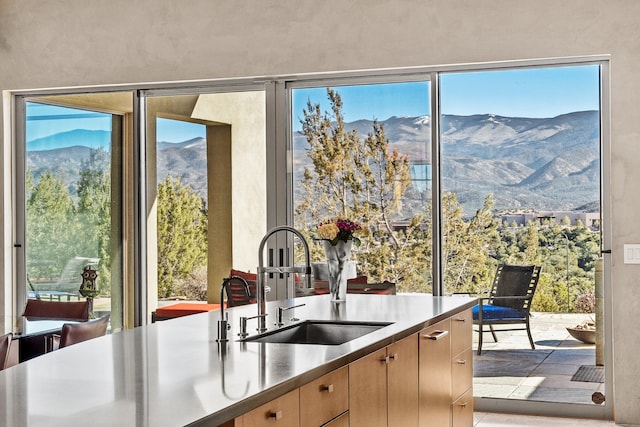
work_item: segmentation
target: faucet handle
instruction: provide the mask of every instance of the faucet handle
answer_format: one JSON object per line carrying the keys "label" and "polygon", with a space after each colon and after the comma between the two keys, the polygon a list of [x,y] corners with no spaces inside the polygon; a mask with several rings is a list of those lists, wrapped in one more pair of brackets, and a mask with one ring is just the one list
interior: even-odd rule
{"label": "faucet handle", "polygon": [[265,312],[265,314],[253,316],[249,317],[243,316],[240,317],[240,331],[237,335],[241,338],[245,338],[249,335],[247,331],[247,321],[251,319],[260,318],[264,318],[268,315]]}
{"label": "faucet handle", "polygon": [[[279,306],[281,307],[277,307],[277,320],[275,324],[278,326],[282,326],[286,323],[283,322],[283,313],[288,310],[304,306],[307,305],[304,303],[293,306],[285,307]],[[298,320],[300,319],[294,318],[290,319],[293,320]]]}

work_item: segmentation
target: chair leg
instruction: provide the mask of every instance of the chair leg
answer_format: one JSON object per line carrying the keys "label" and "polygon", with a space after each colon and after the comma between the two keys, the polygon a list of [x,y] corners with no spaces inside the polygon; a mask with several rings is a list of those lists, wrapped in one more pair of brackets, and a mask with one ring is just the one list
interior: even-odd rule
{"label": "chair leg", "polygon": [[494,342],[498,342],[497,337],[493,328],[492,325],[489,325],[490,330],[494,340]]}
{"label": "chair leg", "polygon": [[526,325],[526,329],[529,340],[531,347],[532,350],[535,350],[535,346],[531,333],[529,321],[529,319],[527,316]]}
{"label": "chair leg", "polygon": [[481,351],[483,340],[483,326],[481,323],[477,326],[479,326],[478,333],[479,333],[478,344],[477,355],[481,355]]}

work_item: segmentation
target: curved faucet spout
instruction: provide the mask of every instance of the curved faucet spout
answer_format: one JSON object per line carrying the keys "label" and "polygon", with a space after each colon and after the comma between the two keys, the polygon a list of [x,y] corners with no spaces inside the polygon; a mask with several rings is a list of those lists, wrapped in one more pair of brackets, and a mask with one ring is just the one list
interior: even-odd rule
{"label": "curved faucet spout", "polygon": [[295,234],[303,244],[305,253],[305,273],[307,284],[307,288],[311,288],[311,266],[309,245],[301,232],[294,228],[289,226],[277,226],[268,231],[261,241],[258,250],[258,264],[256,288],[257,294],[258,316],[259,325],[258,330],[262,332],[266,331],[266,309],[265,284],[264,275],[266,272],[263,262],[263,253],[267,240],[273,235],[281,231],[289,232]]}

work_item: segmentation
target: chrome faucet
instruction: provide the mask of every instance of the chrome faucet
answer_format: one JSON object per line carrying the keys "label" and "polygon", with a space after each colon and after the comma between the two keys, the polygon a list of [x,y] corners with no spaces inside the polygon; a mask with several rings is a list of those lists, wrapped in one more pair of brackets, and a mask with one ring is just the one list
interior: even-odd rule
{"label": "chrome faucet", "polygon": [[305,267],[304,272],[307,282],[307,288],[311,288],[311,270],[310,253],[308,244],[301,232],[290,226],[277,226],[268,231],[260,243],[258,252],[259,264],[257,271],[257,276],[256,289],[257,293],[258,319],[259,324],[258,331],[262,332],[266,331],[266,309],[265,286],[265,280],[264,275],[268,273],[284,273],[299,272],[295,267],[264,267],[263,262],[263,255],[264,247],[269,237],[278,232],[283,231],[289,232],[295,234],[301,241],[304,247],[305,253]]}
{"label": "chrome faucet", "polygon": [[230,285],[230,279],[225,279],[222,284],[220,290],[220,320],[218,320],[218,342],[228,342],[227,332],[230,327],[228,320],[228,313],[225,317],[224,300],[224,293],[226,288]]}

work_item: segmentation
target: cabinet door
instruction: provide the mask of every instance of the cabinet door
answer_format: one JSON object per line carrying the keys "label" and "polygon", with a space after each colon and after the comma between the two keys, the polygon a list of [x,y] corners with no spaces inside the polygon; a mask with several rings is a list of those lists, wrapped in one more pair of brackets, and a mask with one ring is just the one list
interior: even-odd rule
{"label": "cabinet door", "polygon": [[260,427],[264,426],[293,427],[300,427],[299,402],[299,390],[296,389],[243,415],[242,419],[244,427]]}
{"label": "cabinet door", "polygon": [[456,399],[473,386],[473,352],[471,348],[466,348],[468,349],[459,354],[453,356],[451,363],[452,365],[452,398]]}
{"label": "cabinet door", "polygon": [[360,359],[349,365],[349,418],[351,427],[387,427],[387,408],[386,347]]}
{"label": "cabinet door", "polygon": [[389,360],[387,368],[388,412],[388,426],[418,427],[418,334],[414,334],[387,347],[387,356]]}
{"label": "cabinet door", "polygon": [[307,427],[316,427],[322,425],[348,410],[349,376],[347,367],[343,367],[321,377],[305,385],[300,388],[300,401],[301,425]]}
{"label": "cabinet door", "polygon": [[451,404],[452,400],[451,389],[451,337],[450,333],[451,325],[450,318],[424,329],[420,334],[419,346],[419,427],[447,427],[451,425]]}
{"label": "cabinet door", "polygon": [[451,354],[454,356],[471,347],[472,347],[472,312],[470,308],[451,317]]}
{"label": "cabinet door", "polygon": [[469,427],[473,426],[473,394],[471,389],[470,389],[452,404],[452,427]]}
{"label": "cabinet door", "polygon": [[346,412],[337,418],[328,423],[325,424],[321,427],[350,427],[349,418],[349,412]]}

